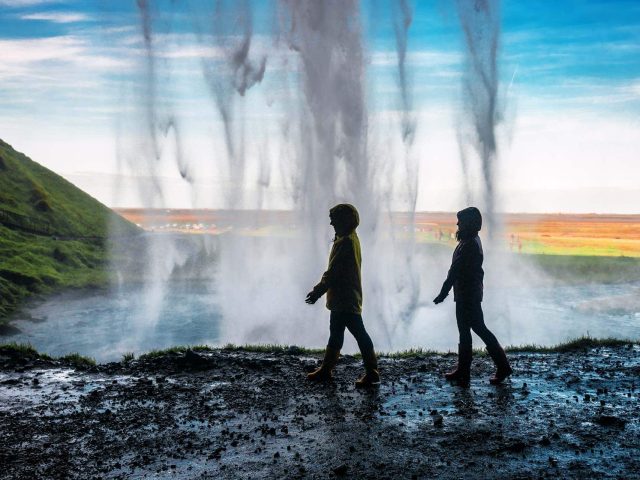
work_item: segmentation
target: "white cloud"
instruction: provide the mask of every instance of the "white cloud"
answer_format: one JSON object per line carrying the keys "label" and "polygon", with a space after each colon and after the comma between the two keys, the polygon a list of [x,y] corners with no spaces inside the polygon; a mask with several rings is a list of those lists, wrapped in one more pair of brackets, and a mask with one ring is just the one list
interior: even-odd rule
{"label": "white cloud", "polygon": [[0,60],[0,79],[5,80],[7,76],[19,75],[34,76],[49,76],[48,72],[52,67],[51,63],[56,62],[60,64],[72,64],[85,70],[97,69],[102,70],[121,68],[129,65],[127,59],[97,54],[85,40],[76,36],[64,36],[22,39],[0,40],[0,51],[4,52]]}
{"label": "white cloud", "polygon": [[64,0],[0,0],[0,6],[16,8],[35,6],[50,4],[64,3]]}
{"label": "white cloud", "polygon": [[30,7],[34,7],[44,5],[52,5],[56,4],[67,3],[67,0],[0,0],[0,7],[19,8]]}
{"label": "white cloud", "polygon": [[83,42],[77,38],[72,36],[60,36],[56,37],[35,38],[23,39],[0,40],[0,48],[3,52],[1,63],[23,64],[45,60],[60,59],[70,59],[82,53],[84,49]]}
{"label": "white cloud", "polygon": [[91,20],[92,18],[86,14],[73,12],[43,12],[41,13],[34,13],[21,15],[20,19],[27,20],[49,21],[55,23],[71,23],[87,21]]}
{"label": "white cloud", "polygon": [[[455,66],[461,64],[462,60],[462,55],[458,53],[445,52],[434,50],[430,51],[426,50],[407,52],[406,62],[407,66],[416,67],[427,66],[431,67],[442,66]],[[371,65],[386,67],[396,66],[398,62],[397,53],[394,51],[382,51],[380,52],[374,52],[371,56]]]}

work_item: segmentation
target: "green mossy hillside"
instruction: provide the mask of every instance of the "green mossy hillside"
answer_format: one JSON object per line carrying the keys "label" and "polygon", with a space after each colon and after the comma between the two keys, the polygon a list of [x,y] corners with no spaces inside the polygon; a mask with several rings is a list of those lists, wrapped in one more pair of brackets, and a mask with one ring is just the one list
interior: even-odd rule
{"label": "green mossy hillside", "polygon": [[9,224],[18,229],[66,237],[91,237],[106,238],[110,231],[118,235],[136,234],[138,228],[60,176],[35,162],[23,154],[14,150],[10,145],[0,140],[0,212],[0,219],[5,225]]}
{"label": "green mossy hillside", "polygon": [[0,324],[7,320],[7,316],[22,304],[26,298],[35,294],[44,294],[68,287],[79,288],[106,285],[108,278],[107,238],[110,231],[118,235],[137,235],[141,230],[63,178],[38,164],[0,140]]}
{"label": "green mossy hillside", "polygon": [[107,252],[104,242],[81,240],[61,240],[50,237],[31,234],[11,229],[0,224],[0,323],[28,297],[35,294],[45,294],[64,288],[78,288],[102,286],[108,282],[108,274],[105,268],[107,261]]}

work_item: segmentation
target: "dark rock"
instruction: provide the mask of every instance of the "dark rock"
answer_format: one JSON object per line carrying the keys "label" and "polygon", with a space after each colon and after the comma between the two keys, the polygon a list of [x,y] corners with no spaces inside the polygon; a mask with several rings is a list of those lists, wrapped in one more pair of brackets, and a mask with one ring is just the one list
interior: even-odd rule
{"label": "dark rock", "polygon": [[580,378],[577,376],[573,374],[569,374],[564,377],[565,384],[570,385],[575,384],[580,382]]}
{"label": "dark rock", "polygon": [[443,416],[439,414],[437,414],[433,416],[433,422],[434,426],[438,427],[442,427],[443,425]]}
{"label": "dark rock", "polygon": [[286,349],[285,353],[289,355],[298,355],[302,354],[302,350],[300,347],[296,346],[290,346]]}
{"label": "dark rock", "polygon": [[624,429],[627,422],[626,420],[612,415],[597,415],[594,422],[602,426],[620,428]]}
{"label": "dark rock", "polygon": [[191,350],[187,350],[184,355],[184,357],[178,358],[176,362],[178,365],[188,369],[198,370],[202,370],[214,367],[213,362],[208,358],[202,355]]}
{"label": "dark rock", "polygon": [[521,440],[515,440],[510,442],[505,445],[505,450],[506,450],[517,453],[521,452],[526,448],[526,444]]}
{"label": "dark rock", "polygon": [[345,464],[343,464],[339,466],[332,469],[333,473],[337,476],[345,476],[348,471],[348,466]]}
{"label": "dark rock", "polygon": [[312,372],[317,369],[320,365],[320,362],[306,362],[303,366],[303,368],[304,372],[308,373]]}

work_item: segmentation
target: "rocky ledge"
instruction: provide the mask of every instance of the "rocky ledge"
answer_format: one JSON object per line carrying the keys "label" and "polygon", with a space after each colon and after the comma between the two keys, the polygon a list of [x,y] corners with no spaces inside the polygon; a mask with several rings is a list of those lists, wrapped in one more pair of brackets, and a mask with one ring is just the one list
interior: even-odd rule
{"label": "rocky ledge", "polygon": [[342,357],[332,383],[317,385],[306,382],[305,373],[319,364],[319,359],[295,349],[269,353],[217,350],[168,353],[131,361],[99,365],[81,364],[0,352],[0,478],[379,478],[638,478],[640,467],[640,397],[636,386],[640,375],[640,347],[632,345],[612,348],[595,348],[565,353],[511,353],[515,374],[504,386],[491,387],[486,380],[493,370],[487,357],[475,358],[470,390],[448,385],[441,377],[457,360],[453,355],[420,355],[409,358],[381,358],[382,386],[370,391],[355,390],[353,381],[361,371],[360,361],[350,356]]}

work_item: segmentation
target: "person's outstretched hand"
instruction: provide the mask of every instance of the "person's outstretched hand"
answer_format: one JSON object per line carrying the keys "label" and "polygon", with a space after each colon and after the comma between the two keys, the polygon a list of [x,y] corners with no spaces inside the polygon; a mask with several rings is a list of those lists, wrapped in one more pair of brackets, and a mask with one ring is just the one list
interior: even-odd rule
{"label": "person's outstretched hand", "polygon": [[442,303],[446,297],[448,295],[441,293],[432,301],[436,304],[436,305]]}
{"label": "person's outstretched hand", "polygon": [[305,302],[310,305],[315,304],[318,299],[319,299],[319,295],[314,291],[316,290],[313,290],[307,294]]}

